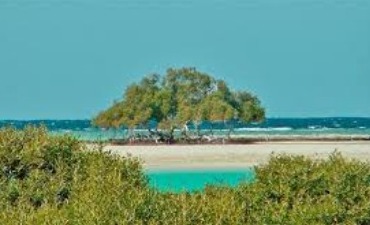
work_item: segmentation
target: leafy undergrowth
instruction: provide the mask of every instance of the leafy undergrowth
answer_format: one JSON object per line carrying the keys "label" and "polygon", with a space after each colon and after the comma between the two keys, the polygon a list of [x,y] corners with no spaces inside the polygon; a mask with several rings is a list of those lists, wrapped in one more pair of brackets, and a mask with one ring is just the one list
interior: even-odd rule
{"label": "leafy undergrowth", "polygon": [[326,160],[317,161],[300,156],[277,155],[272,157],[267,165],[256,168],[256,181],[250,184],[242,184],[235,188],[207,186],[204,191],[193,193],[162,193],[150,188],[141,166],[140,161],[134,158],[122,158],[99,151],[87,151],[86,146],[70,136],[57,137],[48,135],[44,128],[29,127],[20,131],[10,128],[0,130],[0,224],[74,224],[235,224],[370,224],[370,165],[362,162],[345,160],[339,153],[334,153]]}

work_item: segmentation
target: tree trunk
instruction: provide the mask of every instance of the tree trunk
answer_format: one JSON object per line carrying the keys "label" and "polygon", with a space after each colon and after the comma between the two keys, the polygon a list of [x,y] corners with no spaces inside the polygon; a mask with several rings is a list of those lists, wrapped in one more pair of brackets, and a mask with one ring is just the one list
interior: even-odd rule
{"label": "tree trunk", "polygon": [[196,132],[198,139],[200,136],[200,123],[199,122],[195,122]]}
{"label": "tree trunk", "polygon": [[233,128],[232,124],[228,124],[228,122],[226,121],[224,121],[225,127],[228,128],[228,132],[227,137],[230,141],[231,137],[231,133],[233,130]]}
{"label": "tree trunk", "polygon": [[172,144],[174,141],[174,132],[175,128],[173,127],[171,127],[169,140],[167,142],[168,144]]}
{"label": "tree trunk", "polygon": [[134,142],[135,138],[135,129],[136,128],[133,127],[129,128],[129,143],[132,144]]}

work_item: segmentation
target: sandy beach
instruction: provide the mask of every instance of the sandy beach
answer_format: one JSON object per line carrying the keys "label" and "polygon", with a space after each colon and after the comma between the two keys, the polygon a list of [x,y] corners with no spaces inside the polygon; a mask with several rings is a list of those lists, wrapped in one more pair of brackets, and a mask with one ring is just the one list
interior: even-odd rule
{"label": "sandy beach", "polygon": [[144,168],[148,170],[171,170],[194,169],[200,169],[204,170],[211,169],[241,169],[265,163],[267,162],[271,154],[280,154],[284,153],[288,154],[303,155],[315,158],[325,158],[336,150],[342,153],[346,157],[366,161],[370,161],[370,142],[366,141],[362,142],[291,142],[259,143],[244,145],[163,145],[141,146],[112,146],[114,145],[105,146],[104,151],[110,151],[117,155],[139,157],[143,162]]}

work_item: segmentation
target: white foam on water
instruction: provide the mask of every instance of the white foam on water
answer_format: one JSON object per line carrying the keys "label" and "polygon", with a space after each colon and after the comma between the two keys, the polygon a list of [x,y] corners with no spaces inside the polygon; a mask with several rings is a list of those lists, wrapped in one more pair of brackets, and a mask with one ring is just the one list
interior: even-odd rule
{"label": "white foam on water", "polygon": [[254,128],[236,128],[235,131],[242,131],[259,132],[264,132],[281,131],[290,131],[294,129],[290,127],[282,127],[266,128],[262,128],[256,127]]}
{"label": "white foam on water", "polygon": [[323,126],[314,125],[312,126],[308,126],[308,130],[323,131],[331,130],[332,129],[337,129],[341,127],[334,128],[330,128]]}

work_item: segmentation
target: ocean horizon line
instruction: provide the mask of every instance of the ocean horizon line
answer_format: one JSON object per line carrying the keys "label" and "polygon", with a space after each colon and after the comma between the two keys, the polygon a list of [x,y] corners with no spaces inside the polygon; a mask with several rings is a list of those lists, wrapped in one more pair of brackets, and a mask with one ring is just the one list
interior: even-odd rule
{"label": "ocean horizon line", "polygon": [[[265,120],[275,120],[282,119],[286,120],[293,119],[370,119],[370,115],[368,116],[320,116],[304,117],[306,116],[299,117],[301,116],[294,117],[290,116],[284,117],[285,116],[279,117],[272,116],[270,117],[266,117]],[[40,121],[91,121],[92,119],[85,118],[81,118],[71,119],[72,118],[64,119],[60,119],[46,118],[42,119],[38,118],[32,119],[1,119],[0,117],[0,121],[6,122],[11,121],[31,122]]]}

